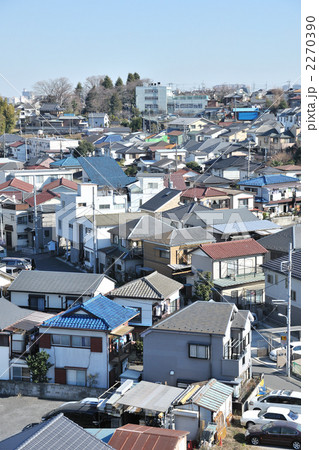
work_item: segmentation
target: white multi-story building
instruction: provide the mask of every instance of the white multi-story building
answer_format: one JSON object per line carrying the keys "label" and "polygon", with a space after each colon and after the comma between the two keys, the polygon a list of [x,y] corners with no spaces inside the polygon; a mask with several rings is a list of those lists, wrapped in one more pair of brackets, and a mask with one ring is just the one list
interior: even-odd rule
{"label": "white multi-story building", "polygon": [[68,139],[56,137],[36,137],[28,139],[28,158],[40,156],[44,155],[48,155],[54,157],[67,152],[78,147],[80,141],[73,139]]}
{"label": "white multi-story building", "polygon": [[167,113],[168,109],[168,103],[172,101],[173,94],[170,86],[166,86],[162,85],[159,82],[157,83],[144,84],[143,86],[136,86],[136,107],[142,112],[148,111],[152,111],[155,113]]}

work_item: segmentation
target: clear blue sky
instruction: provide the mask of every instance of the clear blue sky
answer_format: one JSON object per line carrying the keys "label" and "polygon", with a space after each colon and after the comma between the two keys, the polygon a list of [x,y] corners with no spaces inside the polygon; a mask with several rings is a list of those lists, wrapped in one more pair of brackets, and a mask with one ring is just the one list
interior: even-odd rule
{"label": "clear blue sky", "polygon": [[245,83],[255,88],[280,86],[288,81],[295,82],[300,76],[300,0],[225,0],[161,0],[155,1],[147,0],[56,0],[51,2],[40,0],[0,0],[1,34],[0,96],[15,96],[25,88],[30,91],[37,81],[66,77],[75,85],[94,75],[109,75],[114,82],[119,75],[125,83],[128,72],[138,72],[142,78],[149,78],[153,81],[159,81],[163,84],[172,83],[183,89],[197,88],[203,84],[208,87],[224,83]]}

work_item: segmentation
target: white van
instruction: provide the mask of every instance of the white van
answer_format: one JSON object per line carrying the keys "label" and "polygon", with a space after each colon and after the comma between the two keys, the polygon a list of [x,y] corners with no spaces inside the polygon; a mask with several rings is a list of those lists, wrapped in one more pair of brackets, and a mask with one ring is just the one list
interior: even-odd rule
{"label": "white van", "polygon": [[8,267],[15,267],[21,270],[32,270],[32,265],[30,261],[30,259],[27,259],[15,257],[5,257],[4,259],[3,257],[1,262],[7,266]]}
{"label": "white van", "polygon": [[248,403],[248,410],[257,410],[266,411],[269,407],[273,406],[280,407],[285,407],[298,414],[302,413],[301,412],[301,392],[294,391],[288,390],[274,390],[269,393],[265,395],[257,397],[253,397]]}

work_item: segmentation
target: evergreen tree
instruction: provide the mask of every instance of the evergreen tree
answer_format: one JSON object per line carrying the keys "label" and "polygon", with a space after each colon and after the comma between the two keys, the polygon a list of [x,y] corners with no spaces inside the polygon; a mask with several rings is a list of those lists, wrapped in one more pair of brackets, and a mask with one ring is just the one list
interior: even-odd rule
{"label": "evergreen tree", "polygon": [[199,300],[208,301],[211,299],[212,295],[213,282],[212,281],[212,274],[209,272],[203,272],[200,277],[198,281],[196,281],[194,285],[195,289],[195,295]]}
{"label": "evergreen tree", "polygon": [[45,383],[49,381],[49,379],[47,376],[48,369],[54,365],[48,362],[49,354],[44,351],[42,351],[32,355],[27,355],[26,361],[30,371],[31,377],[32,382],[39,383],[43,382]]}
{"label": "evergreen tree", "polygon": [[101,84],[105,89],[112,89],[113,87],[113,83],[110,77],[109,76],[105,76],[104,79]]}
{"label": "evergreen tree", "polygon": [[136,71],[133,75],[135,81],[136,80],[140,80],[140,76]]}
{"label": "evergreen tree", "polygon": [[128,84],[134,81],[135,81],[134,75],[131,73],[128,74],[126,85],[127,84]]}
{"label": "evergreen tree", "polygon": [[1,134],[6,133],[11,133],[13,130],[15,126],[17,117],[13,105],[9,105],[6,99],[1,98],[0,96],[0,132]]}
{"label": "evergreen tree", "polygon": [[115,93],[111,96],[110,103],[110,111],[112,115],[116,115],[116,113],[121,111],[122,109],[122,103],[120,98],[118,94],[116,93]]}
{"label": "evergreen tree", "polygon": [[73,156],[77,157],[86,156],[94,151],[94,145],[86,141],[82,140],[80,142],[78,147],[74,149]]}
{"label": "evergreen tree", "polygon": [[116,87],[120,87],[124,85],[124,84],[121,78],[119,76],[118,79],[116,81],[115,85]]}

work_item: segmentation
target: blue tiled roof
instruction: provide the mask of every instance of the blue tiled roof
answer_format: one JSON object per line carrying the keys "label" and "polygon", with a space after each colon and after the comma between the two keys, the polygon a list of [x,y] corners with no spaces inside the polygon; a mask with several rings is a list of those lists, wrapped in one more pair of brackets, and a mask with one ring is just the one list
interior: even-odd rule
{"label": "blue tiled roof", "polygon": [[54,162],[50,164],[50,166],[55,167],[59,167],[64,166],[62,167],[73,166],[81,166],[77,158],[76,158],[72,156],[71,157],[67,157]]}
{"label": "blue tiled roof", "polygon": [[119,188],[124,187],[136,181],[136,177],[128,177],[124,172],[119,165],[113,158],[106,156],[100,157],[79,157],[78,160],[81,165],[86,173],[91,182],[96,184],[100,186],[109,186],[115,188]]}
{"label": "blue tiled roof", "polygon": [[[135,309],[119,305],[103,295],[99,294],[91,299],[79,305],[77,305],[65,312],[43,322],[42,326],[50,326],[60,328],[65,328],[91,330],[97,330],[110,331],[114,329],[133,318],[138,313]],[[79,311],[88,313],[84,315],[75,314]]]}
{"label": "blue tiled roof", "polygon": [[272,184],[278,184],[283,183],[296,182],[300,181],[298,178],[290,177],[283,175],[266,175],[258,177],[248,180],[244,180],[237,183],[238,185],[253,186],[262,186]]}
{"label": "blue tiled roof", "polygon": [[104,136],[97,141],[96,140],[95,145],[97,144],[106,143],[114,142],[118,142],[124,139],[123,138],[121,135],[113,134],[112,134],[110,135]]}

